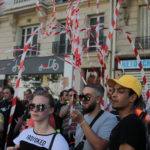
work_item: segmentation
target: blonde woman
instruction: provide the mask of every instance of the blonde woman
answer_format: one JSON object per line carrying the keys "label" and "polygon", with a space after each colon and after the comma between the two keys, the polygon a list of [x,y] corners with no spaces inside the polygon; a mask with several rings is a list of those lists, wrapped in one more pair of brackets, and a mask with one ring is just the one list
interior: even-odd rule
{"label": "blonde woman", "polygon": [[34,122],[34,127],[23,130],[18,137],[14,139],[15,147],[8,147],[7,150],[18,150],[16,149],[23,150],[69,150],[68,144],[61,134],[57,134],[55,130],[50,126],[49,121],[49,117],[52,112],[53,114],[54,108],[54,101],[52,97],[48,92],[41,88],[39,90],[35,90],[32,102],[31,103],[29,106],[30,113],[32,118]]}

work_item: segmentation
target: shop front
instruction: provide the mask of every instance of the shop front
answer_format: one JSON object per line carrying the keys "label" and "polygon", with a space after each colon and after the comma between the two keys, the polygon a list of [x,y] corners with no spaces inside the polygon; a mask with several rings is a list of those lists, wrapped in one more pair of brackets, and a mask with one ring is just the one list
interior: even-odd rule
{"label": "shop front", "polygon": [[[25,66],[21,79],[20,87],[20,91],[23,91],[28,88],[34,89],[39,86],[49,87],[52,93],[53,93],[56,95],[58,95],[61,90],[61,80],[63,76],[64,72],[64,63],[63,58],[61,58],[54,56],[48,56],[44,57],[27,57],[25,60]],[[11,59],[9,60],[0,60],[0,76],[2,77],[0,80],[1,85],[4,84],[10,84],[15,87],[15,82],[17,78],[18,70],[19,72],[19,67],[20,59]],[[22,97],[23,96],[22,92],[20,92],[20,96]]]}

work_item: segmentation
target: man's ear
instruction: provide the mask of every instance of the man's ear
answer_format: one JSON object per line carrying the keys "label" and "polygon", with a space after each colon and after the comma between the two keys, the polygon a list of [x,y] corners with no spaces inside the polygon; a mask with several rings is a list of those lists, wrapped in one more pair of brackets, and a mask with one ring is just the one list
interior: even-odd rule
{"label": "man's ear", "polygon": [[131,103],[135,103],[133,102],[137,99],[137,95],[135,94],[134,94],[129,97],[131,98],[129,98]]}
{"label": "man's ear", "polygon": [[102,101],[103,103],[103,97],[99,96],[97,99],[97,103],[100,104],[101,104]]}
{"label": "man's ear", "polygon": [[49,114],[55,113],[54,112],[54,108],[52,108],[54,107],[50,108]]}

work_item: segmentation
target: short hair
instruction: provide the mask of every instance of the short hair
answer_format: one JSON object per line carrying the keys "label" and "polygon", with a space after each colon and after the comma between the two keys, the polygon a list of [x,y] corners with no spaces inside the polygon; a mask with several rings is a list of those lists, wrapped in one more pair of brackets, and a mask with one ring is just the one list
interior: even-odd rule
{"label": "short hair", "polygon": [[24,92],[29,92],[27,93],[32,94],[32,90],[30,89],[28,89]]}
{"label": "short hair", "polygon": [[62,97],[66,91],[67,94],[69,92],[66,90],[64,90],[60,92],[60,97]]}
{"label": "short hair", "polygon": [[48,98],[50,107],[53,107],[54,109],[55,105],[55,104],[53,96],[47,91],[43,88],[41,87],[39,87],[36,89],[35,90],[33,93],[33,98],[36,96],[42,96]]}
{"label": "short hair", "polygon": [[68,93],[72,91],[76,94],[77,94],[77,91],[75,89],[71,88],[68,90]]}
{"label": "short hair", "polygon": [[96,96],[100,96],[103,97],[104,95],[104,91],[105,93],[104,87],[100,84],[101,85],[93,84],[89,84],[84,87],[88,87],[94,89],[96,93]]}
{"label": "short hair", "polygon": [[129,97],[133,95],[134,94],[136,94],[137,96],[136,100],[134,101],[133,106],[132,105],[133,110],[138,107],[143,108],[141,109],[145,109],[146,105],[145,103],[142,95],[139,97],[138,96],[135,92],[131,89],[129,89]]}
{"label": "short hair", "polygon": [[11,95],[14,95],[14,88],[11,86],[5,86],[3,90],[6,89],[8,89],[10,91]]}

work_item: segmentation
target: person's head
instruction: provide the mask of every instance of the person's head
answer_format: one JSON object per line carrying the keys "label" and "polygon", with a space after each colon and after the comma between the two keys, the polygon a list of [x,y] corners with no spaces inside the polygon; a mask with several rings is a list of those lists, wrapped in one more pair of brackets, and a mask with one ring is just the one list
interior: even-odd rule
{"label": "person's head", "polygon": [[71,100],[73,100],[73,103],[76,103],[77,101],[77,96],[78,98],[77,91],[71,88],[71,89],[68,90],[68,98],[69,102]]}
{"label": "person's head", "polygon": [[100,100],[104,95],[104,89],[102,85],[97,85],[89,84],[91,85],[86,85],[84,88],[82,93],[84,94],[80,95],[80,99],[82,103],[84,113],[89,113],[93,112],[97,107],[99,110],[100,105],[99,104]]}
{"label": "person's head", "polygon": [[41,122],[45,120],[47,120],[48,122],[50,114],[52,114],[54,111],[54,104],[55,106],[54,100],[51,94],[44,90],[44,88],[42,91],[42,88],[38,89],[38,90],[36,89],[33,94],[33,99],[31,103],[29,104],[29,108],[31,116],[32,119],[36,122]]}
{"label": "person's head", "polygon": [[14,95],[14,91],[13,87],[9,86],[5,86],[3,90],[3,99],[7,100],[11,100],[12,99]]}
{"label": "person's head", "polygon": [[68,100],[68,91],[66,90],[64,90],[60,92],[60,102],[63,103],[67,100]]}
{"label": "person's head", "polygon": [[0,100],[4,99],[3,98],[3,88],[4,87],[0,86]]}
{"label": "person's head", "polygon": [[30,101],[30,99],[31,101],[33,97],[32,93],[32,90],[31,89],[27,89],[24,93],[24,100]]}
{"label": "person's head", "polygon": [[49,92],[50,88],[48,87],[43,87],[43,88],[45,91]]}
{"label": "person's head", "polygon": [[108,98],[109,98],[110,102],[111,102],[113,90],[113,87],[109,85],[108,87],[107,85],[107,89],[106,93]]}
{"label": "person's head", "polygon": [[110,79],[107,81],[108,85],[112,86],[114,89],[113,88],[112,99],[112,107],[117,110],[119,111],[124,110],[131,110],[136,107],[137,107],[144,102],[143,101],[141,94],[142,92],[142,86],[139,80],[135,77],[131,75],[124,75],[118,79]]}

